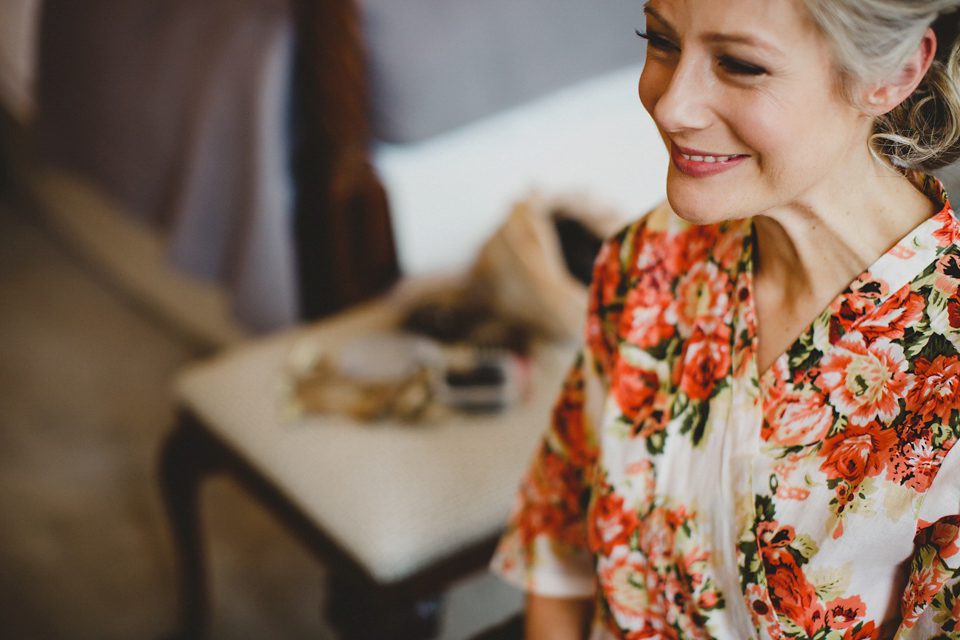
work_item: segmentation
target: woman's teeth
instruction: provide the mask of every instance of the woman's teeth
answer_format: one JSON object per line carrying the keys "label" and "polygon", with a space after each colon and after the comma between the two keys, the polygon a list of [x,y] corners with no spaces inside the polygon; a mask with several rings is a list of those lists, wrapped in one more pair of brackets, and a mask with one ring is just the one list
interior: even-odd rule
{"label": "woman's teeth", "polygon": [[681,156],[687,160],[697,162],[708,162],[706,163],[725,162],[736,156],[707,156],[689,155],[681,153]]}

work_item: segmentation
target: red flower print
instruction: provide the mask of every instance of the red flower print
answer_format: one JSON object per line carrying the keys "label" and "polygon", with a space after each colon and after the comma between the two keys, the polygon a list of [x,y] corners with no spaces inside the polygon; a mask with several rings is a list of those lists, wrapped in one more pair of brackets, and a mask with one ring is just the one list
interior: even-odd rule
{"label": "red flower print", "polygon": [[706,334],[698,328],[687,344],[683,360],[678,363],[682,368],[679,372],[679,389],[692,400],[705,400],[713,390],[716,381],[724,379],[728,375],[731,365],[729,335],[729,327],[720,324],[716,331]]}
{"label": "red flower print", "polygon": [[747,587],[745,594],[745,598],[747,602],[748,608],[757,625],[764,628],[769,636],[775,640],[779,640],[784,638],[783,632],[776,618],[776,614],[769,599],[769,592],[765,590],[759,585],[752,584]]}
{"label": "red flower print", "polygon": [[[843,482],[839,482],[835,488],[835,500],[837,504],[836,511],[839,514],[843,512],[847,505],[853,502],[857,494],[857,492],[848,482],[844,481]],[[842,523],[841,525],[841,533],[842,531]]]}
{"label": "red flower print", "polygon": [[824,625],[825,612],[812,584],[807,581],[802,570],[790,554],[782,554],[780,562],[767,566],[767,579],[774,605],[777,610],[799,626],[811,637]]}
{"label": "red flower print", "polygon": [[591,311],[598,311],[610,305],[617,297],[617,290],[622,277],[622,271],[619,259],[620,247],[619,237],[614,237],[602,246],[595,260],[592,281],[595,285],[595,294],[592,300]]}
{"label": "red flower print", "polygon": [[776,394],[773,404],[765,408],[765,417],[762,434],[765,439],[777,445],[788,446],[813,443],[822,440],[833,423],[834,416],[833,409],[825,403],[822,394],[810,388],[804,388]]}
{"label": "red flower print", "polygon": [[646,419],[652,411],[653,401],[659,386],[659,381],[656,373],[630,365],[624,358],[620,357],[615,362],[612,383],[612,392],[622,413],[628,421],[635,424]]}
{"label": "red flower print", "polygon": [[554,430],[569,456],[571,465],[577,468],[585,468],[595,457],[595,449],[587,439],[585,418],[583,410],[584,406],[583,373],[580,366],[572,369],[566,380],[554,407],[552,417],[552,425]]}
{"label": "red flower print", "polygon": [[610,556],[613,552],[614,548],[627,545],[630,537],[637,529],[639,520],[636,510],[625,508],[623,497],[612,491],[607,491],[594,500],[588,520],[591,524],[589,531],[589,541],[591,550],[596,553]]}
{"label": "red flower print", "polygon": [[654,306],[665,307],[668,301],[672,299],[670,288],[672,275],[665,267],[662,261],[658,260],[645,266],[637,272],[636,276],[631,280],[630,289],[627,293],[625,304],[627,308],[646,307]]}
{"label": "red flower print", "polygon": [[664,620],[658,620],[656,621],[646,621],[643,628],[638,630],[632,631],[624,635],[624,640],[675,640],[677,637],[675,630]]}
{"label": "red flower print", "polygon": [[622,629],[632,631],[627,637],[677,638],[666,618],[670,606],[665,597],[661,578],[649,565],[643,552],[616,553],[613,557],[601,559],[598,565],[598,582],[618,626]]}
{"label": "red flower print", "polygon": [[757,532],[758,544],[763,548],[779,548],[789,546],[795,538],[795,533],[793,527],[786,525],[781,525],[775,521],[761,521],[757,523]]}
{"label": "red flower print", "polygon": [[922,296],[907,285],[886,299],[880,307],[863,317],[861,321],[855,323],[856,330],[864,336],[868,343],[880,338],[886,338],[892,340],[897,340],[902,338],[907,327],[917,322],[922,318],[925,302]]}
{"label": "red flower print", "polygon": [[671,300],[670,296],[642,281],[630,290],[626,297],[624,312],[621,316],[620,333],[626,342],[645,349],[653,347],[673,337],[675,330],[674,323],[669,321],[664,314]]}
{"label": "red flower print", "polygon": [[950,559],[960,551],[960,516],[948,516],[938,521],[931,527],[928,539],[929,543],[938,549],[938,554],[941,558]]}
{"label": "red flower print", "polygon": [[716,607],[719,601],[719,595],[714,591],[706,591],[701,593],[698,599],[698,606],[702,609],[708,610]]}
{"label": "red flower print", "polygon": [[678,330],[682,336],[689,336],[696,326],[698,317],[721,317],[729,306],[729,297],[732,290],[732,284],[728,275],[722,271],[712,262],[701,262],[691,266],[689,270],[681,273],[674,296]]}
{"label": "red flower print", "polygon": [[832,315],[830,321],[830,342],[835,342],[845,333],[851,330],[856,324],[867,316],[869,312],[886,291],[886,285],[881,281],[874,280],[868,271],[850,285],[850,290],[831,304]]}
{"label": "red flower print", "polygon": [[[709,638],[702,626],[691,621],[703,620],[697,610],[698,604],[710,608],[720,606],[720,596],[708,587],[702,591],[704,581],[703,572],[709,561],[709,554],[695,547],[682,550],[678,548],[678,530],[690,528],[695,516],[682,507],[673,509],[660,505],[639,519],[634,552],[623,546],[615,548],[609,556],[598,556],[598,581],[623,637],[676,638],[675,626],[679,624],[685,638]],[[621,517],[614,516],[614,529],[623,527]],[[613,510],[617,510],[620,504],[613,504]]]}
{"label": "red flower print", "polygon": [[914,257],[917,253],[914,249],[901,245],[897,245],[889,250],[889,254],[901,260],[909,260]]}
{"label": "red flower print", "polygon": [[922,493],[930,487],[946,452],[944,449],[935,447],[927,438],[920,436],[895,448],[892,463],[888,468],[886,476],[888,480],[892,480]]}
{"label": "red flower print", "polygon": [[946,253],[937,260],[936,269],[937,278],[934,283],[935,287],[946,294],[950,297],[955,296],[960,286],[960,256],[950,253]]}
{"label": "red flower print", "polygon": [[849,628],[843,637],[843,640],[877,640],[880,636],[880,629],[876,627],[874,621],[867,621],[859,630],[855,627]]}
{"label": "red flower print", "polygon": [[762,521],[757,524],[757,540],[761,557],[765,565],[772,566],[777,564],[794,562],[788,547],[795,537],[794,529],[788,525],[781,525],[775,521]]}
{"label": "red flower print", "polygon": [[922,357],[914,360],[915,383],[906,396],[906,410],[911,413],[918,423],[928,423],[935,420],[948,425],[951,412],[960,405],[960,357],[939,355],[932,362]]}
{"label": "red flower print", "polygon": [[894,429],[881,429],[877,424],[866,426],[848,425],[843,431],[825,441],[819,453],[824,459],[820,469],[826,472],[829,478],[841,478],[856,487],[865,477],[877,475],[885,466],[890,456],[891,449],[896,445],[897,437]]}
{"label": "red flower print", "polygon": [[658,232],[654,232],[644,227],[637,233],[631,233],[629,249],[620,248],[621,255],[632,255],[631,262],[623,266],[627,276],[632,282],[651,270],[667,272],[669,263],[668,254],[672,253],[672,248],[676,241],[668,235]]}
{"label": "red flower print", "polygon": [[847,415],[853,425],[864,425],[877,418],[888,422],[893,420],[899,412],[899,400],[903,398],[911,382],[911,375],[907,372],[908,362],[900,345],[885,339],[879,339],[868,345],[861,334],[854,332],[844,335],[822,359],[817,383],[824,392],[829,394],[830,403],[841,413]]}
{"label": "red flower print", "polygon": [[901,609],[904,625],[908,628],[913,626],[923,611],[932,601],[952,573],[944,570],[939,565],[939,561],[935,560],[937,566],[926,566],[912,572],[901,603]]}
{"label": "red flower print", "polygon": [[922,519],[918,521],[918,533],[915,539],[915,543],[918,547],[923,546],[931,547],[937,551],[937,557],[944,559],[950,559],[960,552],[960,516],[947,516],[933,523],[927,522]]}
{"label": "red flower print", "polygon": [[588,304],[589,308],[585,331],[585,341],[603,371],[609,371],[613,340],[613,329],[606,321],[615,314],[611,309],[618,301],[618,292],[623,276],[620,263],[620,237],[613,237],[602,246],[595,262]]}
{"label": "red flower print", "polygon": [[751,284],[749,274],[741,274],[738,284],[736,296],[741,302],[737,309],[740,315],[735,331],[736,337],[736,343],[733,350],[733,358],[734,376],[741,378],[746,375],[749,367],[755,366],[756,332],[756,319],[755,306],[751,300],[750,290]]}
{"label": "red flower print", "polygon": [[807,499],[811,491],[802,487],[786,486],[782,484],[777,487],[775,494],[778,498],[785,500],[790,500],[803,501]]}
{"label": "red flower print", "polygon": [[[804,500],[810,495],[810,491],[802,486],[791,486],[791,477],[798,467],[800,463],[809,456],[805,453],[790,453],[783,458],[772,468],[778,480],[778,485],[776,490],[776,494],[780,499],[797,500]],[[803,482],[802,478],[798,481]]]}
{"label": "red flower print", "polygon": [[600,367],[602,371],[609,371],[610,365],[610,354],[611,350],[610,343],[604,325],[599,316],[591,313],[587,316],[585,331],[585,343],[596,364]]}
{"label": "red flower print", "polygon": [[846,629],[856,624],[865,614],[866,608],[859,596],[855,596],[847,598],[836,598],[826,605],[826,622],[829,628],[834,629]]}
{"label": "red flower print", "polygon": [[712,247],[711,251],[713,261],[717,263],[723,271],[732,271],[736,264],[743,254],[743,250],[745,237],[744,233],[729,232],[725,233],[721,233]]}
{"label": "red flower print", "polygon": [[520,512],[516,527],[521,533],[523,543],[527,544],[542,534],[548,534],[553,538],[570,544],[584,546],[587,541],[580,505],[580,497],[576,488],[580,486],[580,479],[574,469],[557,454],[545,448],[537,458],[538,463],[529,471],[521,486],[524,507]]}
{"label": "red flower print", "polygon": [[638,504],[646,506],[650,505],[653,501],[655,496],[656,482],[655,474],[652,463],[647,459],[643,458],[632,462],[627,463],[624,469],[625,473],[631,476],[631,480]]}
{"label": "red flower print", "polygon": [[558,505],[543,503],[536,503],[524,506],[516,523],[517,529],[521,534],[522,544],[527,545],[541,535],[546,535],[552,539],[574,546],[582,546],[584,537],[580,531],[582,524],[577,518],[570,517],[569,513]]}
{"label": "red flower print", "polygon": [[714,225],[705,225],[692,228],[687,232],[677,236],[667,249],[665,263],[670,272],[679,274],[688,271],[692,266],[704,263],[717,241],[718,233],[718,227]]}
{"label": "red flower print", "polygon": [[956,244],[960,239],[957,226],[954,221],[953,212],[950,207],[945,207],[931,218],[942,225],[935,230],[932,235],[938,242],[939,246],[944,247]]}
{"label": "red flower print", "polygon": [[674,552],[675,532],[678,527],[676,514],[663,507],[657,507],[643,518],[638,529],[638,539],[637,546],[647,559],[652,567],[664,568],[674,563]]}
{"label": "red flower print", "polygon": [[960,328],[960,301],[956,298],[952,298],[947,301],[947,314],[950,327],[956,329]]}

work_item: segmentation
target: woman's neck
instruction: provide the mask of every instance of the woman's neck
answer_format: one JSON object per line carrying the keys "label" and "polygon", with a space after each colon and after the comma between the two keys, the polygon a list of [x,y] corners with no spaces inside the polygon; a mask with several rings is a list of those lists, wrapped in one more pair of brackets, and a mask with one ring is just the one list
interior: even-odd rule
{"label": "woman's neck", "polygon": [[857,188],[840,187],[832,193],[822,193],[826,207],[816,203],[816,195],[801,205],[776,210],[755,219],[756,249],[754,260],[754,287],[758,324],[758,366],[763,372],[794,342],[824,308],[861,273],[922,221],[934,213],[932,203],[901,174],[876,165],[865,177],[862,173],[856,181],[838,181],[840,185],[857,184]]}

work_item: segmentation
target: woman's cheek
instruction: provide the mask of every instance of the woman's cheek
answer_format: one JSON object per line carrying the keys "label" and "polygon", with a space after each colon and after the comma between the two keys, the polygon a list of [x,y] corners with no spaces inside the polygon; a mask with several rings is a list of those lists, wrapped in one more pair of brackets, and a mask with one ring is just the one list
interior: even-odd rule
{"label": "woman's cheek", "polygon": [[641,74],[638,84],[638,94],[641,102],[645,109],[652,117],[656,104],[660,97],[664,94],[669,83],[670,74],[667,70],[662,68],[655,62],[648,60]]}

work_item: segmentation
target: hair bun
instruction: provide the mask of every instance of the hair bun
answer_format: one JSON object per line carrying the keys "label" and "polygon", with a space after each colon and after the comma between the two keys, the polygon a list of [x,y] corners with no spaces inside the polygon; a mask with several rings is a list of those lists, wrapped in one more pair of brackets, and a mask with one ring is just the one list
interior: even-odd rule
{"label": "hair bun", "polygon": [[960,49],[958,39],[960,32],[960,14],[953,10],[938,17],[932,26],[937,37],[937,52],[929,70],[917,89],[902,103],[892,111],[877,119],[871,142],[876,152],[888,158],[895,164],[928,172],[960,160]]}

